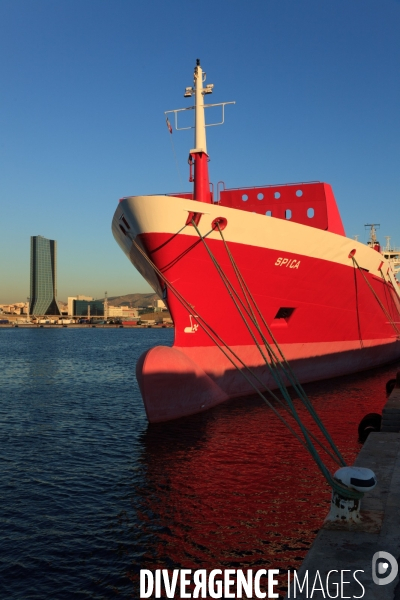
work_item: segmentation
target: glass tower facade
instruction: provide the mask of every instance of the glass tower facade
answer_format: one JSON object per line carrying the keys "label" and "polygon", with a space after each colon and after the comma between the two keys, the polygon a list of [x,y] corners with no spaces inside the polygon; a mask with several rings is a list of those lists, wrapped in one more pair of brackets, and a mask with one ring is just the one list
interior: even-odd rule
{"label": "glass tower facade", "polygon": [[30,309],[29,311],[31,315],[61,315],[56,299],[57,292],[56,287],[56,265],[57,241],[47,239],[41,236],[31,236],[31,243],[30,285]]}
{"label": "glass tower facade", "polygon": [[73,300],[73,316],[88,316],[89,310],[88,310],[90,306],[90,316],[104,316],[104,305],[103,301],[99,300],[90,301],[80,300]]}

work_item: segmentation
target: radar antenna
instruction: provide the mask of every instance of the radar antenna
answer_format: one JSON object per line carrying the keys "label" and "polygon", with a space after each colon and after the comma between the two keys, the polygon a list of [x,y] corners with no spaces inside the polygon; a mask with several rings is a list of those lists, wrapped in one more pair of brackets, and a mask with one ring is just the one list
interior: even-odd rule
{"label": "radar antenna", "polygon": [[376,232],[376,230],[380,228],[380,224],[365,224],[364,226],[366,230],[367,229],[369,228],[370,232],[370,237],[367,243],[367,245],[374,247],[375,245],[379,245],[379,241],[377,241]]}

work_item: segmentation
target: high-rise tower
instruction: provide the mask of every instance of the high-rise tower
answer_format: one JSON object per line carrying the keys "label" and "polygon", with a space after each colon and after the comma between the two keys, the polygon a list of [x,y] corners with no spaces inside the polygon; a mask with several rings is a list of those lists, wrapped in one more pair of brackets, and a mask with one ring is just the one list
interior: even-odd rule
{"label": "high-rise tower", "polygon": [[40,236],[31,236],[31,243],[30,289],[30,309],[29,311],[31,315],[61,315],[56,299],[57,292],[56,285],[56,265],[57,243],[55,240],[50,240]]}

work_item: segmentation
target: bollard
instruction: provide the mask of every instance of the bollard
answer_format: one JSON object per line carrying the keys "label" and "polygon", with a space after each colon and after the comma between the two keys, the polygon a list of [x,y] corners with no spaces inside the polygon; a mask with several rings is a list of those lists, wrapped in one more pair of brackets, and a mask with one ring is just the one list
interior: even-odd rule
{"label": "bollard", "polygon": [[[348,488],[354,490],[361,492],[367,492],[373,490],[377,483],[376,477],[371,469],[359,467],[343,467],[334,473],[334,478],[339,482]],[[361,498],[349,498],[341,495],[339,491],[333,490],[332,495],[330,511],[325,521],[334,521],[359,523],[361,519],[360,512]]]}

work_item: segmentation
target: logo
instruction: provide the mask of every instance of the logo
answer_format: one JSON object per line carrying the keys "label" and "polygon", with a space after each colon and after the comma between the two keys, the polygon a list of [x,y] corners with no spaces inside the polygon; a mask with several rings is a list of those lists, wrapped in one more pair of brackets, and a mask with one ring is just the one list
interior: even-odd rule
{"label": "logo", "polygon": [[398,573],[398,566],[397,561],[390,553],[383,551],[379,551],[374,554],[372,561],[372,574],[373,582],[378,585],[386,585],[392,582],[396,577]]}
{"label": "logo", "polygon": [[[196,332],[198,329],[199,325],[197,322],[193,322],[191,313],[190,315],[189,313],[190,325],[190,326],[184,328],[184,332],[187,333],[196,333]],[[198,316],[196,315],[195,315],[196,317]]]}

